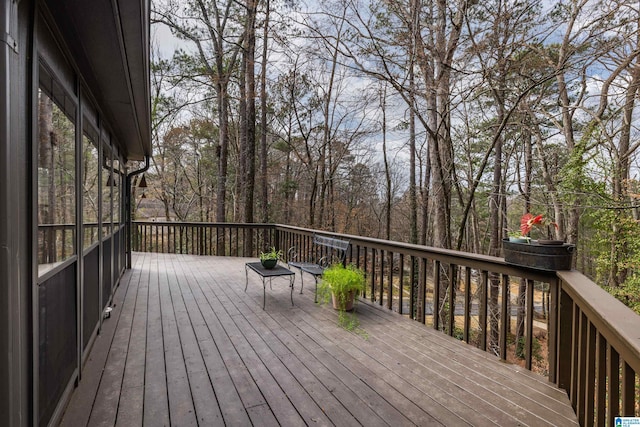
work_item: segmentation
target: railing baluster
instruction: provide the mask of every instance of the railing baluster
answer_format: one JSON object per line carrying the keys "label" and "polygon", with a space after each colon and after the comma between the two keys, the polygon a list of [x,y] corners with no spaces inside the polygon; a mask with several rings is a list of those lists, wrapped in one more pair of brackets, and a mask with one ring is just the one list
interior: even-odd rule
{"label": "railing baluster", "polygon": [[499,344],[499,350],[501,360],[506,360],[507,356],[507,339],[510,320],[509,305],[509,285],[510,283],[508,275],[501,275],[501,293],[502,295],[501,306]]}
{"label": "railing baluster", "polygon": [[165,229],[169,227],[168,225],[161,225],[163,226],[156,227],[156,235],[155,242],[156,252],[161,253],[165,252],[164,251],[164,239]]}
{"label": "railing baluster", "polygon": [[198,236],[198,254],[202,256],[206,255],[206,230],[202,224],[198,224],[197,226],[198,228],[197,232]]}
{"label": "railing baluster", "polygon": [[579,327],[578,338],[579,342],[578,347],[578,364],[577,387],[577,411],[578,419],[584,426],[584,422],[586,414],[585,402],[586,396],[586,386],[587,368],[586,364],[587,348],[587,320],[585,314],[580,311],[579,320]]}
{"label": "railing baluster", "polygon": [[394,262],[394,252],[387,252],[387,279],[388,283],[387,288],[387,309],[392,310],[393,308],[393,284]]}
{"label": "railing baluster", "polygon": [[606,398],[607,394],[606,379],[606,363],[607,343],[605,338],[599,333],[597,333],[596,346],[596,363],[597,375],[595,392],[596,406],[595,424],[598,426],[604,426],[606,421]]}
{"label": "railing baluster", "polygon": [[571,385],[569,390],[569,394],[573,408],[577,413],[578,404],[577,406],[579,367],[579,348],[580,342],[579,338],[580,328],[580,318],[579,309],[576,305],[572,303],[572,314],[573,320],[571,324],[573,327],[570,336],[572,341],[570,349],[572,357],[571,364]]}
{"label": "railing baluster", "polygon": [[591,390],[595,390],[596,366],[596,362],[595,358],[596,352],[596,327],[585,319],[588,324],[586,332],[586,357],[585,364],[586,371],[585,394],[585,420],[584,425],[589,427],[593,426],[595,409],[595,401],[596,397],[590,393]]}
{"label": "railing baluster", "polygon": [[215,254],[214,247],[214,239],[213,228],[209,228],[208,231],[209,240],[208,243],[208,255],[212,256]]}
{"label": "railing baluster", "polygon": [[418,297],[417,312],[418,319],[421,323],[426,324],[426,304],[427,282],[427,258],[420,258],[420,268],[419,272],[420,276],[419,280]]}
{"label": "railing baluster", "polygon": [[465,267],[465,283],[464,306],[464,314],[463,335],[463,339],[468,345],[470,337],[469,337],[471,318],[471,267]]}
{"label": "railing baluster", "polygon": [[234,256],[239,256],[240,252],[239,250],[240,246],[240,229],[238,228],[234,228],[236,238],[235,239],[235,245],[234,252]]}
{"label": "railing baluster", "polygon": [[380,249],[380,254],[379,261],[380,265],[379,272],[379,305],[383,307],[384,293],[384,284],[385,260],[384,251]]}
{"label": "railing baluster", "polygon": [[481,330],[480,335],[480,348],[485,352],[487,348],[487,336],[488,314],[488,286],[489,278],[488,271],[483,270],[481,276],[481,286],[480,317],[479,321]]}
{"label": "railing baluster", "polygon": [[187,234],[187,253],[195,253],[195,244],[196,236],[195,231],[196,231],[195,227],[191,226],[189,229],[190,233]]}
{"label": "railing baluster", "polygon": [[371,302],[375,302],[375,274],[377,266],[376,252],[376,248],[372,248],[371,251],[371,260],[372,258],[371,265],[370,284],[371,288],[370,297]]}
{"label": "railing baluster", "polygon": [[457,283],[457,266],[454,264],[449,264],[449,288],[448,297],[449,301],[448,312],[448,323],[447,327],[449,336],[453,336],[455,331],[455,297],[456,293],[455,290]]}
{"label": "railing baluster", "polygon": [[61,245],[61,258],[59,258],[63,260],[66,259],[66,238],[67,232],[66,228],[63,227],[61,231],[62,236]]}
{"label": "railing baluster", "polygon": [[621,393],[622,403],[622,416],[631,417],[635,416],[635,373],[627,363],[626,361],[622,360],[621,375],[621,381],[622,389]]}
{"label": "railing baluster", "polygon": [[[441,262],[436,260],[434,263],[433,280],[434,284],[433,297],[433,310],[432,308],[433,316],[433,328],[439,331],[440,327],[440,300],[441,278]],[[425,292],[426,295],[426,289]]]}
{"label": "railing baluster", "polygon": [[[533,280],[525,279],[526,293],[525,300],[526,304],[525,323],[525,367],[529,370],[531,370],[532,364],[533,342],[533,332],[534,310],[534,290],[535,284]],[[520,344],[517,342],[516,346]]]}
{"label": "railing baluster", "polygon": [[416,297],[417,299],[416,291],[418,286],[417,267],[418,261],[415,256],[411,255],[411,264],[409,267],[409,273],[411,276],[409,292],[409,317],[416,320]]}
{"label": "railing baluster", "polygon": [[400,253],[399,256],[399,270],[398,305],[398,312],[401,316],[404,314],[403,309],[404,284],[405,259],[404,254]]}
{"label": "railing baluster", "polygon": [[608,358],[607,375],[609,383],[608,396],[608,425],[613,426],[615,417],[620,416],[620,360],[618,352],[610,345],[608,347]]}

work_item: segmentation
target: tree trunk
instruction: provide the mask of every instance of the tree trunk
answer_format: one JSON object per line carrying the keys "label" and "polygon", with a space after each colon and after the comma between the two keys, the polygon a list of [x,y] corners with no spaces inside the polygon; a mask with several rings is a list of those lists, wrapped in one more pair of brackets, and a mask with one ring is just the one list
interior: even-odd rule
{"label": "tree trunk", "polygon": [[385,181],[386,185],[385,200],[385,239],[390,240],[391,238],[391,225],[392,191],[391,184],[392,186],[390,168],[387,153],[386,131],[387,127],[386,116],[386,84],[381,93],[382,124],[382,141],[383,145],[382,149],[383,153],[383,159],[385,171]]}
{"label": "tree trunk", "polygon": [[[45,197],[39,194],[38,207],[38,224],[55,224],[56,199],[55,194],[55,168],[53,148],[54,131],[53,128],[53,101],[45,94],[41,92],[39,101],[38,118],[39,160],[38,167],[47,172],[45,177],[39,174],[39,181],[46,177],[46,182],[39,182],[39,187],[46,188],[46,203],[42,203]],[[49,263],[56,262],[55,231],[52,227],[45,231],[46,235],[43,240],[43,253],[46,258],[40,262]]]}
{"label": "tree trunk", "polygon": [[[631,70],[631,81],[626,90],[620,139],[616,159],[618,163],[614,165],[613,190],[613,200],[619,203],[624,203],[628,201],[628,197],[626,185],[629,179],[631,166],[630,157],[630,144],[634,110],[636,97],[640,86],[640,56]],[[611,286],[619,286],[625,282],[630,271],[628,267],[622,267],[622,261],[627,257],[629,252],[627,240],[620,224],[622,220],[613,222],[611,249],[611,258],[612,262],[609,282]],[[624,215],[619,209],[616,213],[617,218]],[[639,40],[636,45],[640,45]]]}
{"label": "tree trunk", "polygon": [[[261,209],[261,219],[263,223],[269,223],[268,180],[267,161],[268,157],[267,144],[267,92],[266,79],[268,55],[268,42],[270,19],[270,0],[265,0],[265,15],[263,33],[263,45],[260,84],[261,84],[260,107],[261,105],[260,136],[260,171]],[[285,204],[287,195],[285,194]]]}

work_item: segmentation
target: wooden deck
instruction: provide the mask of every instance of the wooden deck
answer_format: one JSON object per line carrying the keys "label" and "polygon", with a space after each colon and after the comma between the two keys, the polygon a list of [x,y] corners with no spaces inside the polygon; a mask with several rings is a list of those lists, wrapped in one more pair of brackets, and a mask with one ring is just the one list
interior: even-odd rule
{"label": "wooden deck", "polygon": [[566,395],[542,378],[518,367],[502,363],[490,355],[401,316],[367,303],[360,303],[357,312],[366,337],[338,328],[334,310],[313,304],[313,280],[304,280],[308,287],[299,295],[300,277],[296,277],[295,307],[291,306],[287,279],[273,279],[273,290],[267,287],[266,310],[262,309],[262,283],[256,274],[249,272],[249,286],[245,294],[245,263],[252,259],[139,253],[134,254],[134,267],[125,274],[115,295],[115,305],[111,318],[106,320],[63,418],[64,426],[170,426],[212,426],[393,425],[507,426],[524,425],[578,425]]}

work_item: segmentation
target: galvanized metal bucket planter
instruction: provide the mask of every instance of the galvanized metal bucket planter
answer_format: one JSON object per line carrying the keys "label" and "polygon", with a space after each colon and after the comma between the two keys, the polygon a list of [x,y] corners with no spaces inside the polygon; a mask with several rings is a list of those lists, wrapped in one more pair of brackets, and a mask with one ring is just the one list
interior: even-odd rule
{"label": "galvanized metal bucket planter", "polygon": [[575,251],[575,245],[555,241],[542,244],[537,241],[531,241],[531,243],[522,243],[510,242],[509,239],[503,239],[503,247],[505,262],[524,267],[547,271],[570,270],[572,266],[573,255]]}

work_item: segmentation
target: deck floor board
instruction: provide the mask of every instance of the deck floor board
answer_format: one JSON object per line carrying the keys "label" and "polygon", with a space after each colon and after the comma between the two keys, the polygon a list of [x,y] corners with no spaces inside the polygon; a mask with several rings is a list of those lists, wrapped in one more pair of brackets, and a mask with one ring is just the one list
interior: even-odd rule
{"label": "deck floor board", "polygon": [[334,425],[338,426],[469,425],[477,426],[510,425],[578,425],[566,395],[538,375],[504,363],[497,358],[371,303],[359,303],[357,313],[363,333],[348,332],[338,327],[334,310],[313,303],[313,289],[308,287],[300,294],[300,278],[296,278],[292,307],[288,279],[276,278],[266,286],[266,308],[262,310],[263,288],[261,279],[254,272],[245,273],[244,263],[252,259],[141,253],[133,255],[134,266],[124,274],[114,295],[112,318],[106,319],[83,369],[82,378],[61,420],[64,426],[98,425],[263,426]]}

